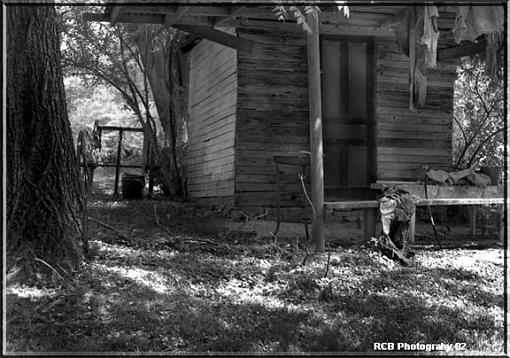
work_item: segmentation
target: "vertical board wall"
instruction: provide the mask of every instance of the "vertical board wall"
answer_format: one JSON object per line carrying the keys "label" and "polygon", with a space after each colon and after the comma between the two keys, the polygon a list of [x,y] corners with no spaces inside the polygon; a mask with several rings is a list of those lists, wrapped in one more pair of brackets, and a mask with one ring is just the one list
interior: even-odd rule
{"label": "vertical board wall", "polygon": [[235,140],[237,89],[237,59],[236,50],[204,39],[190,53],[189,111],[189,140],[187,158],[188,191],[191,198],[200,198],[203,202],[208,200],[214,203],[232,205],[234,193],[234,178]]}
{"label": "vertical board wall", "polygon": [[[213,202],[245,208],[261,209],[275,206],[275,169],[273,155],[309,149],[309,136],[306,37],[289,33],[276,34],[257,30],[238,30],[238,36],[256,42],[252,52],[238,51],[204,40],[193,49],[190,56],[188,187],[191,198],[209,199]],[[375,40],[376,66],[375,86],[376,102],[377,180],[417,180],[423,177],[422,165],[446,169],[451,165],[453,93],[456,74],[454,64],[438,64],[438,68],[427,70],[428,86],[427,104],[414,113],[408,109],[408,60],[394,40]],[[281,165],[282,206],[294,217],[303,213],[301,207],[305,205],[301,196],[298,176],[299,168]]]}
{"label": "vertical board wall", "polygon": [[414,113],[409,110],[408,72],[409,66],[409,59],[402,51],[394,39],[376,42],[377,56],[376,114],[377,138],[377,179],[382,180],[415,180],[422,179],[424,175],[423,164],[436,169],[450,169],[452,160],[452,134],[454,82],[456,78],[456,64],[438,64],[436,69],[427,69],[426,75],[428,80],[426,104]]}
{"label": "vertical board wall", "polygon": [[[238,51],[238,104],[236,136],[237,147],[236,166],[236,205],[247,208],[275,207],[275,167],[273,159],[274,154],[309,150],[308,90],[307,71],[306,37],[302,35],[287,34],[258,31],[239,30],[239,36],[256,42],[252,52]],[[304,205],[298,177],[299,168],[281,165],[282,207],[296,208]],[[302,213],[302,208],[297,211]]]}

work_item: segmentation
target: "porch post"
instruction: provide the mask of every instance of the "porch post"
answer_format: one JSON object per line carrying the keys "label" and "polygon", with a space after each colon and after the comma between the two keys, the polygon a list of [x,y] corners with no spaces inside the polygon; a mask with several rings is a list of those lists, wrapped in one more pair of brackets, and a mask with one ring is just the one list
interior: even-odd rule
{"label": "porch post", "polygon": [[312,237],[316,243],[316,252],[325,252],[324,221],[324,193],[323,170],[323,148],[322,125],[321,89],[320,66],[319,20],[319,14],[311,12],[306,15],[307,22],[311,29],[311,33],[307,34],[308,74],[309,108],[310,130],[311,171],[311,191],[312,201],[315,212],[315,219],[312,225]]}

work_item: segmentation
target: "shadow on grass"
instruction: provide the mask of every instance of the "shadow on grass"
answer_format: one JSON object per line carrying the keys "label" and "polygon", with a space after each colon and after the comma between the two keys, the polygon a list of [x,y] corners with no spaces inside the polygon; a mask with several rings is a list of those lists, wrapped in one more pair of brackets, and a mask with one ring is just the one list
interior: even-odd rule
{"label": "shadow on grass", "polygon": [[[311,314],[281,307],[268,308],[261,304],[237,304],[220,299],[199,298],[183,289],[167,294],[159,294],[119,274],[109,274],[100,281],[91,279],[89,288],[77,288],[73,293],[36,301],[8,294],[9,315],[8,320],[8,351],[18,351],[22,348],[34,351],[72,351],[76,352],[113,351],[195,352],[218,351],[287,351],[292,343],[298,343],[299,328],[308,321]],[[126,288],[102,288],[100,295],[96,290],[106,281],[123,281]],[[23,310],[14,310],[12,306],[23,306]],[[17,337],[27,337],[23,342]],[[51,308],[60,309],[55,312]],[[12,314],[17,311],[18,316]]]}
{"label": "shadow on grass", "polygon": [[[85,267],[73,285],[59,290],[58,294],[40,297],[36,300],[10,293],[7,297],[7,351],[140,352],[164,352],[175,353],[198,352],[309,352],[372,351],[374,342],[443,343],[467,342],[467,348],[489,352],[501,352],[503,339],[502,325],[489,310],[495,306],[502,308],[504,298],[484,288],[489,285],[479,273],[465,269],[415,268],[381,270],[362,252],[344,253],[334,268],[343,273],[350,287],[338,281],[331,295],[325,298],[316,279],[320,276],[290,273],[290,260],[271,259],[270,268],[277,267],[279,272],[272,280],[270,271],[262,267],[261,258],[281,256],[281,248],[277,248],[269,241],[249,242],[243,239],[235,246],[246,249],[242,255],[228,254],[195,244],[185,252],[152,246],[154,230],[159,230],[151,213],[154,202],[127,202],[113,207],[94,207],[94,215],[101,219],[108,216],[124,230],[134,228],[147,237],[147,242],[136,248],[119,245],[103,245],[89,265]],[[186,214],[173,207],[157,203],[160,217],[178,233],[180,228],[189,235]],[[266,295],[255,290],[253,285],[276,286]],[[233,283],[246,284],[240,292]],[[358,277],[353,286],[349,275]]]}
{"label": "shadow on grass", "polygon": [[[206,294],[192,289],[185,276],[179,278],[176,272],[167,277],[187,284],[166,284],[171,290],[166,293],[161,293],[123,274],[109,271],[99,273],[92,270],[79,281],[83,284],[66,290],[60,294],[35,301],[10,294],[8,298],[8,351],[18,351],[23,348],[35,351],[72,351],[76,352],[105,351],[128,352],[145,351],[178,353],[189,352],[314,352],[372,351],[374,342],[442,343],[471,342],[467,349],[499,350],[497,343],[503,341],[503,331],[483,309],[469,311],[464,307],[455,305],[418,294],[420,290],[431,292],[424,287],[411,285],[408,292],[397,296],[373,290],[374,282],[399,279],[398,271],[387,276],[368,279],[360,284],[360,289],[353,292],[337,292],[329,300],[319,301],[315,309],[275,303],[246,302],[238,303],[230,297],[213,293]],[[501,297],[486,293],[485,301],[502,304]],[[462,292],[469,287],[460,282],[453,292]],[[481,296],[473,296],[468,299],[474,305]],[[449,276],[445,270],[432,273]],[[23,310],[11,308],[23,306]],[[21,342],[18,337],[27,337]],[[457,277],[455,272],[450,277]]]}

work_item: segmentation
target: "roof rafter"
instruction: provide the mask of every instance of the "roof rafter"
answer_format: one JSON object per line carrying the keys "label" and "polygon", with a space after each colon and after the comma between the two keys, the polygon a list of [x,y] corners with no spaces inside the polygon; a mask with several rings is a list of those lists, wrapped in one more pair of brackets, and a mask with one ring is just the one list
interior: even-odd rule
{"label": "roof rafter", "polygon": [[478,39],[476,43],[468,42],[461,44],[462,45],[447,48],[438,50],[437,53],[437,60],[442,61],[473,55],[477,53],[484,52],[487,46],[487,42],[483,36],[482,38]]}
{"label": "roof rafter", "polygon": [[112,26],[116,24],[124,8],[122,5],[115,5],[112,10],[112,12],[110,16],[110,22]]}
{"label": "roof rafter", "polygon": [[205,26],[177,25],[173,25],[171,26],[178,29],[198,36],[223,45],[229,47],[239,50],[251,51],[255,42],[246,39],[242,39],[236,36],[215,29],[211,27]]}

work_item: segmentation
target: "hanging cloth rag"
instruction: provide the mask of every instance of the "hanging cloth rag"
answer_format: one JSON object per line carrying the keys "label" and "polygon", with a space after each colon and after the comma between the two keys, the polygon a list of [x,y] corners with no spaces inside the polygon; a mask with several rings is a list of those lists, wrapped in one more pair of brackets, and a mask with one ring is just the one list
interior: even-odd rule
{"label": "hanging cloth rag", "polygon": [[469,5],[467,6],[458,6],[456,14],[455,26],[452,31],[457,44],[464,40],[475,42],[478,37],[483,34],[490,34],[497,33],[501,34],[504,28],[504,10],[503,6],[493,6]]}
{"label": "hanging cloth rag", "polygon": [[[425,47],[425,64],[426,68],[436,68],[437,46],[440,33],[437,26],[437,19],[440,15],[436,6],[424,6],[423,15],[419,19],[418,25],[420,30],[418,34],[419,43]],[[421,24],[422,20],[424,22]]]}
{"label": "hanging cloth rag", "polygon": [[452,31],[457,44],[464,40],[475,42],[480,35],[485,35],[487,41],[486,54],[486,70],[488,75],[493,78],[496,76],[496,71],[498,67],[497,52],[500,47],[501,35],[504,29],[504,10],[503,6],[481,6],[471,5],[467,6],[457,6],[455,26]]}
{"label": "hanging cloth rag", "polygon": [[411,6],[403,13],[402,20],[396,30],[396,34],[397,40],[404,53],[409,56],[409,90],[410,94],[409,109],[416,112],[416,105],[425,105],[427,90],[427,79],[425,73],[426,68],[432,68],[436,66],[437,48],[437,44],[439,37],[439,31],[437,27],[437,17],[440,15],[436,6]]}
{"label": "hanging cloth rag", "polygon": [[501,35],[498,33],[494,33],[485,35],[487,40],[486,51],[486,67],[485,67],[487,74],[490,78],[496,78],[497,70],[500,65],[499,61],[500,57],[498,55],[498,51],[500,48],[501,40]]}

